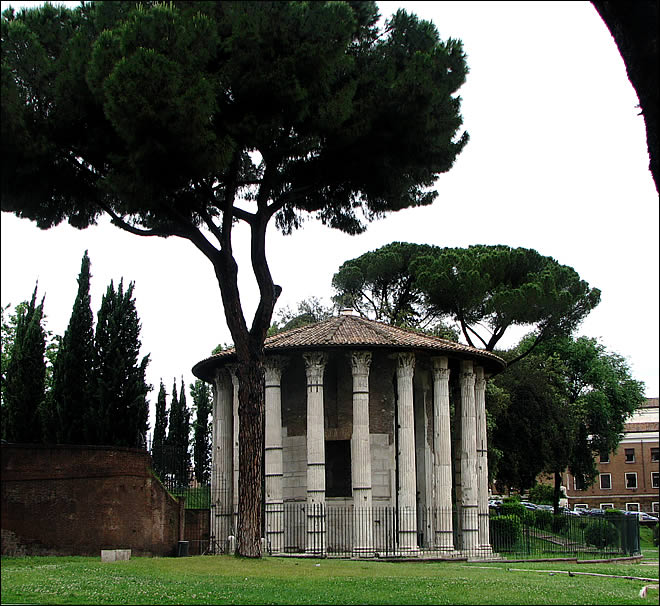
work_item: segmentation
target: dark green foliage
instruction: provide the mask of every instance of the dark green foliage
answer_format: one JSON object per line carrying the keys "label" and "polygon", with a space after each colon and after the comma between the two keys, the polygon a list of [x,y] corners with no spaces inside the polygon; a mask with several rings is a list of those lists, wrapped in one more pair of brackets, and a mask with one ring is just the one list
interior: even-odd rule
{"label": "dark green foliage", "polygon": [[544,504],[549,505],[553,504],[554,490],[553,485],[538,483],[529,490],[529,500],[534,503],[539,504]]}
{"label": "dark green foliage", "polygon": [[332,285],[336,293],[333,299],[337,306],[354,308],[361,316],[395,325],[417,328],[426,326],[436,317],[425,308],[422,292],[416,284],[415,275],[412,270],[412,264],[419,257],[429,253],[434,249],[430,246],[395,242],[345,262],[333,276]]}
{"label": "dark green foliage", "polygon": [[660,532],[659,525],[657,522],[653,527],[653,545],[657,547],[660,543]]}
{"label": "dark green foliage", "polygon": [[[262,372],[263,344],[281,288],[273,283],[266,256],[265,233],[271,218],[285,232],[291,232],[309,213],[331,227],[353,234],[363,231],[367,222],[397,210],[431,204],[437,193],[431,189],[440,174],[449,170],[469,139],[462,128],[459,91],[468,71],[460,40],[441,40],[434,25],[399,10],[379,32],[376,2],[90,2],[72,10],[47,5],[2,18],[2,169],[0,197],[3,209],[48,228],[65,220],[82,229],[107,213],[115,225],[134,234],[185,237],[210,261],[215,272],[242,377],[240,414],[259,421],[241,426],[254,434],[241,442],[241,458],[258,478],[262,463],[263,417]],[[252,267],[261,297],[251,324],[246,320],[239,297],[237,264],[233,255],[232,230],[235,220],[250,226]],[[239,533],[239,553],[252,556],[260,554],[260,529],[255,527],[261,500],[261,484],[242,482],[240,498],[250,527]]]}
{"label": "dark green foliage", "polygon": [[210,482],[211,459],[211,427],[209,423],[209,417],[212,411],[212,404],[213,400],[211,388],[209,384],[201,380],[197,380],[190,386],[190,390],[193,401],[193,408],[195,411],[195,419],[193,423],[194,441],[193,451],[195,475],[196,480],[201,484],[205,484]]}
{"label": "dark green foliage", "polygon": [[168,474],[173,477],[176,486],[183,487],[188,486],[188,472],[190,465],[189,445],[190,415],[186,402],[184,385],[182,380],[180,395],[177,394],[176,380],[174,380],[170,410],[169,425],[169,430],[167,438]]}
{"label": "dark green foliage", "polygon": [[96,385],[96,360],[94,342],[93,315],[91,310],[90,291],[90,260],[86,250],[81,263],[81,268],[78,278],[78,289],[69,323],[61,343],[53,368],[53,387],[51,395],[57,414],[57,437],[59,443],[72,444],[96,444],[98,422],[90,416],[90,403],[94,400]]}
{"label": "dark green foliage", "polygon": [[268,331],[269,336],[285,331],[326,320],[333,316],[334,308],[324,306],[318,298],[314,297],[299,301],[296,311],[292,311],[288,306],[278,312],[278,318],[271,326]]}
{"label": "dark green foliage", "polygon": [[43,312],[43,301],[36,305],[37,287],[35,287],[31,300],[26,306],[17,309],[17,319],[13,343],[9,355],[4,381],[2,430],[4,439],[10,442],[29,443],[41,443],[43,434],[40,412],[44,403],[45,379],[46,372],[45,357],[45,332],[42,326]]}
{"label": "dark green foliage", "polygon": [[[517,248],[501,245],[475,245],[467,248],[449,248],[434,250],[431,254],[419,257],[413,265],[418,286],[423,293],[430,308],[437,314],[450,316],[459,325],[467,343],[493,351],[508,328],[515,325],[535,327],[535,338],[519,356],[524,356],[537,345],[555,335],[569,335],[600,301],[600,290],[591,287],[571,268],[560,264],[552,258],[543,256],[533,249]],[[478,333],[479,326],[486,326],[490,335],[488,338]]]}
{"label": "dark green foliage", "polygon": [[553,522],[554,517],[552,512],[547,510],[538,509],[532,511],[534,518],[534,526],[540,529],[545,530],[552,530]]}
{"label": "dark green foliage", "polygon": [[513,551],[522,538],[522,524],[521,520],[518,516],[506,514],[490,517],[490,531],[491,545],[495,551]]}
{"label": "dark green foliage", "polygon": [[166,406],[166,394],[164,385],[161,378],[160,386],[156,406],[155,422],[152,445],[152,459],[155,473],[162,479],[165,472],[165,458],[166,436],[168,421],[168,412]]}
{"label": "dark green foliage", "polygon": [[603,549],[609,547],[617,547],[619,540],[619,532],[614,524],[606,520],[594,520],[589,522],[585,528],[584,533],[585,541],[599,549]]}
{"label": "dark green foliage", "polygon": [[112,281],[103,297],[98,316],[95,341],[97,352],[98,374],[95,405],[90,415],[95,424],[96,443],[120,446],[145,447],[148,427],[148,403],[146,397],[150,389],[145,380],[145,372],[150,357],[146,356],[139,360],[140,346],[140,325],[133,297],[134,285],[131,281],[125,293],[122,279],[116,291]]}

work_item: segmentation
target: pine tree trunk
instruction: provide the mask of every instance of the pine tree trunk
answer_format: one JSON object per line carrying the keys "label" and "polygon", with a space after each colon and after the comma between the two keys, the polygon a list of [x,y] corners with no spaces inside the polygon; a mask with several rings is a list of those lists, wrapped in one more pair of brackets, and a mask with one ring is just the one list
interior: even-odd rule
{"label": "pine tree trunk", "polygon": [[263,477],[262,470],[265,402],[264,404],[264,374],[261,356],[252,354],[250,360],[238,365],[239,391],[239,417],[240,421],[239,440],[239,485],[237,555],[259,559],[262,555],[261,543],[262,529],[262,485]]}

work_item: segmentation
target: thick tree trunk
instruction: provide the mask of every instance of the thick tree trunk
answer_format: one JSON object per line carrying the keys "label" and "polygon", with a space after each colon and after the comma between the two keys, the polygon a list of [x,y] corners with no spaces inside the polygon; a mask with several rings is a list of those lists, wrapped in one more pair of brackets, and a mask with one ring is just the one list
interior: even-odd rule
{"label": "thick tree trunk", "polygon": [[251,352],[250,360],[240,362],[237,370],[239,382],[239,417],[240,421],[239,440],[239,485],[237,555],[248,557],[258,558],[262,556],[261,541],[262,531],[263,449],[265,404],[264,399],[264,385],[263,356],[258,353]]}
{"label": "thick tree trunk", "polygon": [[553,501],[554,513],[557,514],[559,513],[559,503],[561,492],[561,482],[562,484],[561,472],[554,472],[554,490]]}

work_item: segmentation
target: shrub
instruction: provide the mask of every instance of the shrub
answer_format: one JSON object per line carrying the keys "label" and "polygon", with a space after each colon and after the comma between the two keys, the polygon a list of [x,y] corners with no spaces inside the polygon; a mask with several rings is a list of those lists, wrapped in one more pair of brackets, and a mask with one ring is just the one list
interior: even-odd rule
{"label": "shrub", "polygon": [[552,505],[554,498],[554,488],[552,485],[544,484],[537,484],[529,490],[529,500],[534,503]]}
{"label": "shrub", "polygon": [[512,515],[499,515],[491,518],[490,523],[490,533],[492,546],[497,551],[512,551],[522,538],[522,524],[519,517]]}
{"label": "shrub", "polygon": [[550,530],[552,526],[552,520],[553,516],[552,512],[545,510],[539,510],[541,509],[532,511],[534,518],[534,525],[538,528],[544,530]]}
{"label": "shrub", "polygon": [[506,516],[516,516],[524,525],[533,526],[535,522],[534,512],[527,509],[517,501],[505,501],[500,506],[500,514]]}
{"label": "shrub", "polygon": [[570,518],[568,516],[561,514],[556,515],[552,515],[552,532],[558,534],[565,532],[569,526],[569,522]]}
{"label": "shrub", "polygon": [[656,547],[660,545],[659,536],[659,525],[657,522],[653,527],[653,545],[656,546]]}
{"label": "shrub", "polygon": [[606,520],[595,520],[588,523],[585,529],[584,534],[586,542],[600,549],[617,546],[619,539],[619,533],[614,524]]}

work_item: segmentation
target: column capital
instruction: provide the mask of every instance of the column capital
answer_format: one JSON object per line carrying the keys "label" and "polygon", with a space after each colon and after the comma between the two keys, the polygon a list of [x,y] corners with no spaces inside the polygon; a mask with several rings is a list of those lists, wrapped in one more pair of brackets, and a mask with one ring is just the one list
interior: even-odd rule
{"label": "column capital", "polygon": [[214,374],[212,386],[216,389],[220,389],[224,386],[226,386],[230,379],[229,374],[226,369],[222,368],[218,368]]}
{"label": "column capital", "polygon": [[483,367],[477,366],[475,368],[475,377],[476,381],[475,386],[476,389],[485,389],[486,378]]}
{"label": "column capital", "polygon": [[224,367],[228,370],[230,374],[231,380],[235,388],[238,387],[238,364],[229,364]]}
{"label": "column capital", "polygon": [[351,365],[353,375],[368,375],[372,358],[372,353],[369,351],[352,351],[348,354]]}
{"label": "column capital", "polygon": [[473,370],[473,362],[470,360],[463,360],[461,363],[461,369],[460,373],[461,379],[467,381],[474,382],[475,378],[475,374]]}
{"label": "column capital", "polygon": [[280,384],[282,373],[288,363],[288,358],[284,356],[276,355],[266,357],[264,364],[265,378],[267,384],[271,384],[273,383]]}
{"label": "column capital", "polygon": [[324,370],[328,357],[326,353],[317,351],[315,352],[309,352],[303,353],[303,358],[305,362],[307,380],[309,385],[315,384],[317,385],[322,383]]}
{"label": "column capital", "polygon": [[412,352],[401,352],[396,355],[397,363],[397,373],[399,377],[408,377],[412,378],[414,372],[415,362],[415,354]]}
{"label": "column capital", "polygon": [[450,375],[450,371],[448,367],[448,358],[444,356],[437,357],[433,357],[432,360],[433,363],[432,370],[434,380],[448,380]]}

